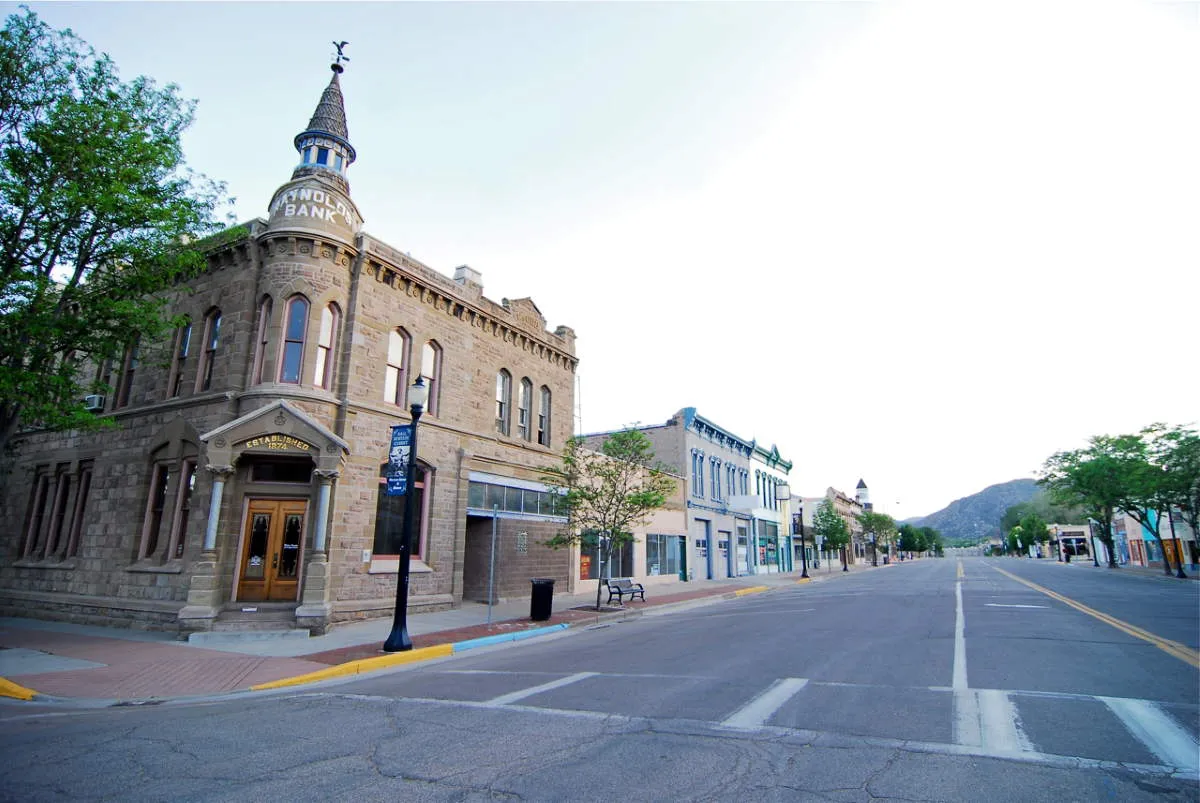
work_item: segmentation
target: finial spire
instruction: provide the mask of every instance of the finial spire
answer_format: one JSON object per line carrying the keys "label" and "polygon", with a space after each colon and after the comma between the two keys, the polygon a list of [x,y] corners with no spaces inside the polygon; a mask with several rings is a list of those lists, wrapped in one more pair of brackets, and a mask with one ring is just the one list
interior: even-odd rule
{"label": "finial spire", "polygon": [[330,67],[336,73],[340,74],[345,70],[341,65],[343,61],[348,62],[350,57],[344,55],[344,47],[350,43],[347,41],[334,41],[333,44],[337,51],[334,62]]}

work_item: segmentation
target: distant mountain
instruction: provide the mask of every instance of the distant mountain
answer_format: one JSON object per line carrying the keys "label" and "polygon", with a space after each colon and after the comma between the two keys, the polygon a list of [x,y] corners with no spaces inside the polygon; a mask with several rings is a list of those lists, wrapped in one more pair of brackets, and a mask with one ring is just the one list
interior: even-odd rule
{"label": "distant mountain", "polygon": [[1000,535],[1000,521],[1008,507],[1031,500],[1039,488],[1033,479],[1018,479],[990,486],[975,494],[957,500],[941,510],[923,517],[907,520],[913,525],[931,527],[940,531],[946,544],[961,539],[978,539]]}

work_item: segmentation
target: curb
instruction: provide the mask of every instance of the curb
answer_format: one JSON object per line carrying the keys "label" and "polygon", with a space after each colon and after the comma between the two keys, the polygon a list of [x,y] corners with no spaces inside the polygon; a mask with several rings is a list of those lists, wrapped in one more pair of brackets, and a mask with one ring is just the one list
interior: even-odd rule
{"label": "curb", "polygon": [[6,697],[28,701],[32,700],[40,694],[33,690],[15,683],[0,676],[0,697]]}
{"label": "curb", "polygon": [[403,652],[352,661],[314,672],[254,685],[248,688],[253,691],[265,690],[310,683],[340,677],[360,674],[399,665],[449,656],[454,652],[454,644],[445,644]]}

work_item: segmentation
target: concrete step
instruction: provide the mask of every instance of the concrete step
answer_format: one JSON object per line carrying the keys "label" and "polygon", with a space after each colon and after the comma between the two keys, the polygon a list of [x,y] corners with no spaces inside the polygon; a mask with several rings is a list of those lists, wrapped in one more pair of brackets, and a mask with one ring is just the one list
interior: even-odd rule
{"label": "concrete step", "polygon": [[196,632],[190,633],[187,642],[198,645],[226,645],[258,641],[284,639],[293,640],[310,638],[309,630],[300,629],[260,629],[256,630]]}

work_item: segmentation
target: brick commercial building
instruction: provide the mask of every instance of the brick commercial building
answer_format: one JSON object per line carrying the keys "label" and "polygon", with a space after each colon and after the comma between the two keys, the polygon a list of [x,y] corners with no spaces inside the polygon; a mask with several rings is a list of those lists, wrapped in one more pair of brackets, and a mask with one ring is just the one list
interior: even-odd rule
{"label": "brick commercial building", "polygon": [[281,626],[321,632],[337,621],[391,614],[396,586],[403,497],[382,494],[392,426],[409,422],[405,390],[420,376],[431,392],[419,426],[417,486],[419,519],[413,550],[410,607],[444,607],[487,596],[493,510],[499,538],[495,597],[528,596],[531,576],[570,579],[573,556],[540,545],[562,522],[550,515],[540,469],[555,460],[571,432],[576,364],[574,331],[563,325],[552,331],[530,298],[494,302],[484,296],[479,273],[463,265],[449,278],[364,233],[345,174],[357,157],[348,135],[338,64],[310,122],[294,140],[300,163],[269,203],[269,215],[212,238],[206,271],[176,294],[172,311],[190,318],[167,343],[130,343],[127,352],[97,366],[114,392],[85,402],[117,427],[94,433],[28,431],[17,437],[8,456],[0,547],[0,612],[181,631]]}

